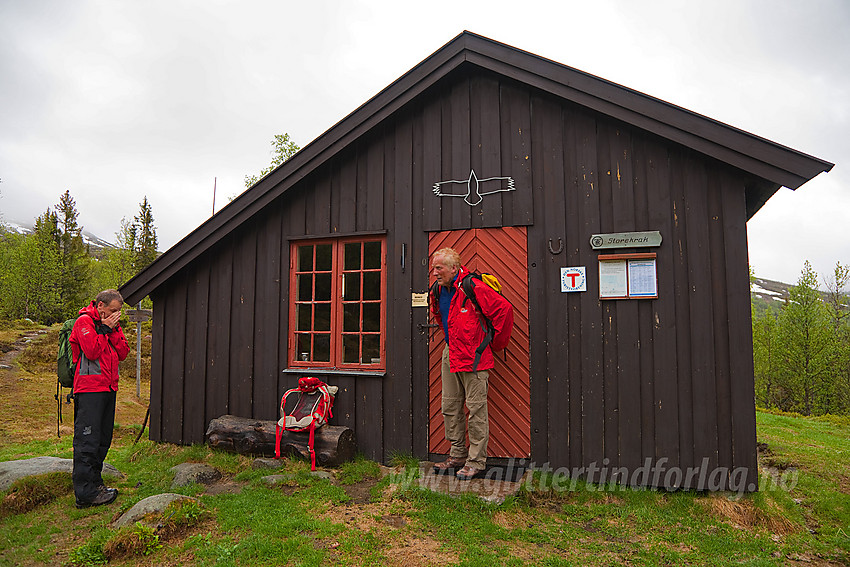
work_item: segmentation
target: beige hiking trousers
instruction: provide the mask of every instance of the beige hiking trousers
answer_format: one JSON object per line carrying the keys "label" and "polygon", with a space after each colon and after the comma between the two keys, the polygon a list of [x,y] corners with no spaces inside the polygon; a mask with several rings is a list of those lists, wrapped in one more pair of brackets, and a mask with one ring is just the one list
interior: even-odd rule
{"label": "beige hiking trousers", "polygon": [[[489,429],[487,400],[489,371],[485,370],[474,372],[463,372],[451,373],[449,363],[449,349],[447,344],[443,351],[441,372],[442,384],[442,411],[446,438],[451,443],[450,456],[454,458],[465,458],[467,466],[479,469],[485,469]],[[465,403],[469,411],[468,429],[469,433],[469,450],[466,446],[467,422],[463,407]]]}

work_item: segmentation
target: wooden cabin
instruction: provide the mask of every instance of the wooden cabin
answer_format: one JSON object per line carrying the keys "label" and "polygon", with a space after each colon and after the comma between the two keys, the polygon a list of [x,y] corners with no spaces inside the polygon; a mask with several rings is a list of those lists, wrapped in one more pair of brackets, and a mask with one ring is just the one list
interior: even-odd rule
{"label": "wooden cabin", "polygon": [[[308,374],[340,387],[332,422],[354,429],[359,450],[369,458],[385,462],[395,453],[435,458],[448,452],[442,429],[438,353],[443,331],[433,328],[423,297],[429,286],[429,255],[442,245],[456,247],[469,267],[498,274],[515,309],[514,335],[490,377],[490,457],[579,470],[593,481],[602,467],[627,471],[625,482],[700,489],[696,478],[666,474],[674,468],[721,474],[715,488],[728,488],[731,470],[747,475],[747,490],[754,490],[757,470],[746,221],[782,186],[795,189],[832,164],[605,80],[465,31],[362,105],[172,247],[120,290],[131,305],[150,294],[154,307],[150,438],[178,444],[202,443],[209,420],[227,414],[266,420],[277,419],[281,393]],[[647,466],[657,474],[636,479],[632,472]]]}

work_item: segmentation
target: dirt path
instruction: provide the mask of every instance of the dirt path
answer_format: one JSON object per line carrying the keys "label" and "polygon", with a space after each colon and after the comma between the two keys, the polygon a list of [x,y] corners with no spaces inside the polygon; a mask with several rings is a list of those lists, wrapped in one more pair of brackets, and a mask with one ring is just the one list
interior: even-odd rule
{"label": "dirt path", "polygon": [[[55,360],[48,360],[50,354],[55,359],[55,348],[48,348],[43,342],[48,331],[44,329],[26,331],[6,352],[0,353],[0,388],[4,401],[4,410],[0,415],[0,446],[26,443],[30,441],[48,439],[69,436],[73,435],[73,404],[67,402],[65,395],[70,390],[62,389],[62,423],[58,424],[58,404],[56,399],[57,381],[55,370]],[[135,377],[121,377],[116,408],[116,423],[128,426],[142,424],[149,399],[149,382],[143,380],[141,399],[135,396]],[[34,373],[19,367],[18,358],[30,347],[40,347],[45,352]]]}
{"label": "dirt path", "polygon": [[28,331],[13,344],[10,349],[0,354],[0,370],[10,370],[15,360],[26,348],[33,339],[39,335],[47,333],[45,330],[35,330],[31,331]]}

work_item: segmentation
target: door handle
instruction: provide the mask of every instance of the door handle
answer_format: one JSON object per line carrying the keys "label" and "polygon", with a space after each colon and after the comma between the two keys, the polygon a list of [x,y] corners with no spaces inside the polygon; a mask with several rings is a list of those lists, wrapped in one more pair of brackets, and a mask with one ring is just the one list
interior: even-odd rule
{"label": "door handle", "polygon": [[429,324],[423,324],[421,323],[416,325],[420,333],[424,335],[427,334],[428,330],[434,328],[439,327],[439,324],[435,323]]}

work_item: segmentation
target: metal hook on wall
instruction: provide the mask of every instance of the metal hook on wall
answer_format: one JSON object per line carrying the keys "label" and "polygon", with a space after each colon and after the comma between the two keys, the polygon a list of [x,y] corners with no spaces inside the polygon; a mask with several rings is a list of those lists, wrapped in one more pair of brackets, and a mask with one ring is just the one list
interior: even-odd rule
{"label": "metal hook on wall", "polygon": [[551,254],[555,255],[560,254],[563,250],[563,243],[561,238],[559,236],[558,241],[558,248],[556,251],[553,247],[553,240],[550,238],[548,241],[548,248]]}

